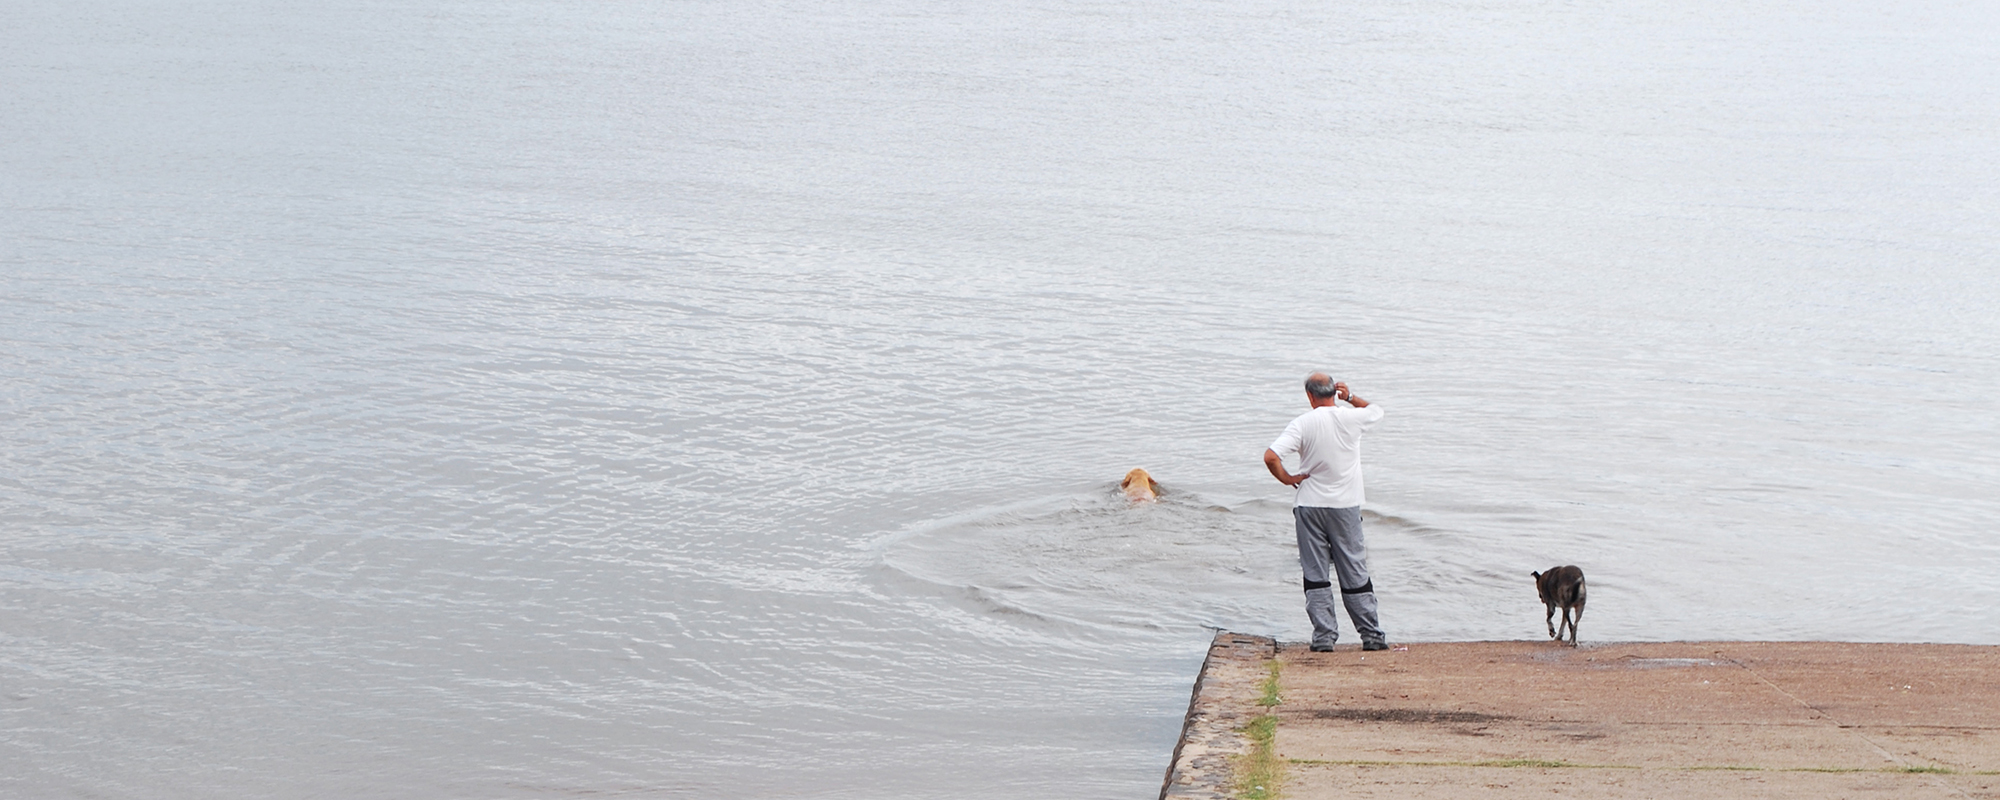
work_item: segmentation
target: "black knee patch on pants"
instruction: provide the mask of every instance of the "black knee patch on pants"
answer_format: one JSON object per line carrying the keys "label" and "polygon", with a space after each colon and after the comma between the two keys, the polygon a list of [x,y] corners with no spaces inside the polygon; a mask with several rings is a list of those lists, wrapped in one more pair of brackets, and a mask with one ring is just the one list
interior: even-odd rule
{"label": "black knee patch on pants", "polygon": [[1305,591],[1311,591],[1317,589],[1321,589],[1330,588],[1333,584],[1328,581],[1322,581],[1304,580],[1303,583]]}
{"label": "black knee patch on pants", "polygon": [[1362,586],[1350,589],[1344,587],[1341,591],[1343,595],[1354,594],[1364,594],[1373,592],[1372,580],[1362,585]]}

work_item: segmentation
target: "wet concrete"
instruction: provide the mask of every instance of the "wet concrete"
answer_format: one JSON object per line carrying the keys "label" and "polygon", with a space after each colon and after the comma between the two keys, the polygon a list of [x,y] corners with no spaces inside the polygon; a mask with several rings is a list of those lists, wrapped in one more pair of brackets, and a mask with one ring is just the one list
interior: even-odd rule
{"label": "wet concrete", "polygon": [[[1205,710],[1202,752],[1210,765],[1233,763],[1218,754],[1248,749],[1239,734],[1232,742],[1214,729],[1225,719],[1239,727],[1262,712],[1279,718],[1276,748],[1289,773],[1282,793],[1289,798],[1518,796],[1586,793],[1598,797],[1863,797],[1868,796],[2000,798],[2000,647],[1808,642],[1726,642],[1607,644],[1571,648],[1547,642],[1432,643],[1367,653],[1350,646],[1325,654],[1242,634],[1220,633],[1189,712]],[[1207,794],[1192,794],[1195,782],[1176,783],[1175,774],[1195,774],[1176,762],[1162,797],[1227,796],[1228,776],[1203,772]],[[1282,703],[1270,710],[1255,705],[1269,659],[1281,662]]]}

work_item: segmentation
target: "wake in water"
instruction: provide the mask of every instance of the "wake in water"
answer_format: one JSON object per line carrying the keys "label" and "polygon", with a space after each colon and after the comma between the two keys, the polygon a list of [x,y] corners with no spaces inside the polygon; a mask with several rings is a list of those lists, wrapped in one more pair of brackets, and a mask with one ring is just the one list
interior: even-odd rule
{"label": "wake in water", "polygon": [[[1202,628],[1222,628],[1302,641],[1309,633],[1302,605],[1292,517],[1287,503],[1255,498],[1224,506],[1194,491],[1166,487],[1155,502],[1133,502],[1117,483],[1084,494],[1042,498],[1003,508],[992,508],[915,527],[876,543],[880,561],[875,578],[888,595],[937,598],[986,621],[1057,635],[1185,635]],[[1396,641],[1539,639],[1542,612],[1529,571],[1544,567],[1550,550],[1588,553],[1607,542],[1544,536],[1517,537],[1465,531],[1387,508],[1363,512],[1385,627]],[[1624,639],[1696,638],[1714,619],[1688,620],[1682,629],[1647,625],[1632,612],[1658,604],[1645,587],[1629,587],[1616,569],[1597,587],[1606,635]],[[1344,636],[1354,633],[1343,617]]]}
{"label": "wake in water", "polygon": [[1230,508],[1212,503],[1194,493],[1167,488],[1156,502],[1130,502],[1115,484],[1083,496],[1050,499],[1019,507],[948,520],[905,532],[880,545],[884,579],[897,591],[935,594],[962,600],[994,613],[1020,615],[1045,624],[1086,629],[1184,631],[1205,626],[1258,631],[1286,630],[1296,612],[1296,555],[1290,537],[1289,508],[1259,499]]}

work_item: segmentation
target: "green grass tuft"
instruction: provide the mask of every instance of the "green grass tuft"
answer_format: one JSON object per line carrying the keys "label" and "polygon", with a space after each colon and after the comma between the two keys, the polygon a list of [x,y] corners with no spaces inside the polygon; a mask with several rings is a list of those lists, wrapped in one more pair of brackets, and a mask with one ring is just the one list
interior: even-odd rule
{"label": "green grass tuft", "polygon": [[1268,675],[1262,685],[1262,695],[1257,703],[1261,706],[1266,707],[1276,706],[1282,702],[1280,695],[1279,676],[1282,669],[1282,663],[1273,659],[1267,664]]}
{"label": "green grass tuft", "polygon": [[1267,714],[1256,718],[1242,730],[1252,743],[1251,751],[1239,757],[1237,765],[1237,799],[1242,800],[1274,800],[1279,797],[1283,776],[1283,765],[1274,755],[1274,745],[1277,716]]}
{"label": "green grass tuft", "polygon": [[[1284,765],[1275,755],[1275,736],[1278,719],[1275,715],[1267,713],[1254,719],[1241,730],[1251,743],[1251,751],[1238,758],[1236,796],[1241,800],[1275,800],[1279,797],[1284,775]],[[1282,669],[1282,662],[1272,660],[1267,665],[1268,674],[1262,685],[1258,706],[1269,708],[1281,704],[1279,677]]]}

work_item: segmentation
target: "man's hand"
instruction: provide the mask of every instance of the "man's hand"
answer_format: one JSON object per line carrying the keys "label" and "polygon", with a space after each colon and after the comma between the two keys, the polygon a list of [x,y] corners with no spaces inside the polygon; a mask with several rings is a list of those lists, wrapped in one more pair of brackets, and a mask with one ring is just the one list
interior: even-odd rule
{"label": "man's hand", "polygon": [[1267,448],[1264,455],[1264,463],[1278,481],[1288,486],[1295,486],[1309,478],[1309,474],[1291,474],[1285,468],[1282,460],[1276,452]]}
{"label": "man's hand", "polygon": [[1344,382],[1337,382],[1334,387],[1336,399],[1348,401],[1354,408],[1365,408],[1369,406],[1368,401],[1354,396]]}

